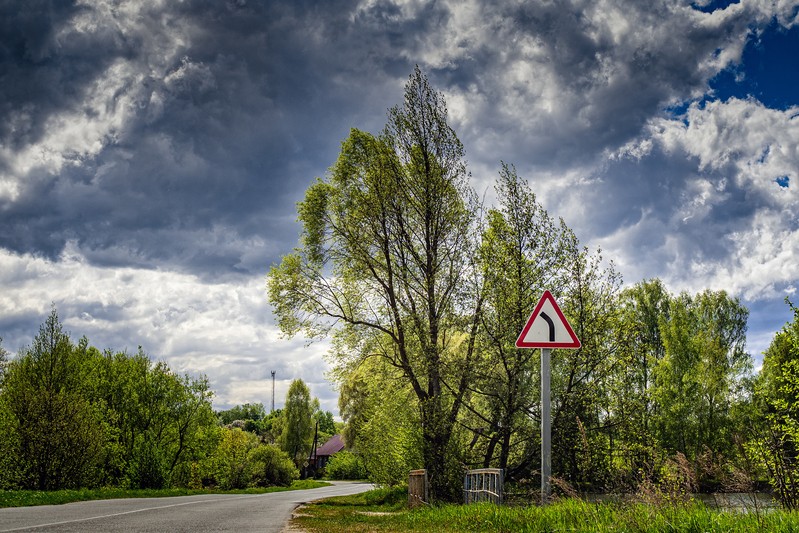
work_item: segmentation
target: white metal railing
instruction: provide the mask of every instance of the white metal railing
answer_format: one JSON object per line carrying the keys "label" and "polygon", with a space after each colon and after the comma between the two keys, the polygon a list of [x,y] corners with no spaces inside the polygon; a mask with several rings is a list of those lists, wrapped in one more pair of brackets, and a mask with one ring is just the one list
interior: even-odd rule
{"label": "white metal railing", "polygon": [[500,505],[503,500],[503,495],[504,473],[502,469],[490,468],[467,470],[464,480],[463,491],[465,504],[477,502],[491,502]]}

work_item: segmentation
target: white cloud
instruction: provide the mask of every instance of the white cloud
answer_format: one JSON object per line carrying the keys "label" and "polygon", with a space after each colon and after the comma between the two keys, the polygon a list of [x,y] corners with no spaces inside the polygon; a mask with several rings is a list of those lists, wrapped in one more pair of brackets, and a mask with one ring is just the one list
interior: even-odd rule
{"label": "white cloud", "polygon": [[793,191],[773,186],[775,179],[784,176],[796,178],[799,161],[799,107],[791,108],[784,111],[767,108],[754,99],[742,100],[733,98],[726,102],[715,101],[702,105],[692,104],[685,117],[687,124],[678,120],[659,119],[650,126],[650,133],[667,151],[680,151],[699,159],[699,170],[721,170],[731,166],[739,185],[753,187],[763,192],[779,203],[783,204],[795,202],[797,197]]}
{"label": "white cloud", "polygon": [[791,293],[790,284],[798,280],[796,266],[799,261],[799,224],[794,221],[786,220],[785,214],[772,211],[763,211],[755,215],[747,231],[733,233],[730,237],[734,247],[734,254],[722,265],[709,265],[708,274],[704,276],[707,286],[722,288],[751,300],[774,297]]}
{"label": "white cloud", "polygon": [[[658,261],[643,260],[649,275],[663,275],[671,285],[680,289],[699,290],[705,288],[724,289],[751,300],[776,297],[797,281],[796,265],[799,260],[799,192],[795,184],[799,181],[799,109],[777,110],[767,108],[755,100],[730,100],[691,105],[684,119],[655,119],[642,139],[623,147],[610,161],[631,157],[643,164],[639,170],[644,176],[652,165],[660,163],[653,152],[665,153],[670,161],[684,160],[692,172],[675,166],[669,170],[677,178],[672,185],[671,203],[661,203],[661,210],[650,210],[634,225],[621,226],[599,242],[623,258],[619,264],[634,263],[642,251],[628,244],[647,235],[657,243],[659,235],[667,235],[660,245],[650,244],[650,251]],[[779,186],[777,179],[788,176],[788,187]]]}
{"label": "white cloud", "polygon": [[427,35],[418,53],[428,67],[454,73],[446,92],[456,126],[477,159],[537,160],[540,168],[568,168],[574,164],[597,164],[604,149],[614,150],[639,134],[642,127],[666,106],[703,95],[708,89],[708,81],[723,69],[739,61],[752,29],[765,25],[778,13],[788,12],[788,7],[745,2],[705,14],[688,5],[671,2],[646,3],[606,0],[588,2],[576,1],[556,4],[506,3],[491,5],[450,6],[451,15],[438,31]]}
{"label": "white cloud", "polygon": [[[31,70],[52,72],[50,88],[71,80],[74,95],[49,106],[41,94],[8,107],[4,130],[13,142],[0,143],[0,211],[14,227],[3,245],[50,255],[54,260],[0,250],[0,322],[8,349],[29,341],[55,301],[68,329],[102,348],[135,350],[138,343],[155,358],[166,359],[175,370],[209,374],[220,406],[271,399],[270,369],[278,370],[278,405],[292,376],[304,378],[329,410],[336,412],[335,395],[323,378],[325,345],[280,339],[266,304],[262,277],[243,273],[263,272],[296,238],[294,202],[303,186],[335,160],[338,144],[350,126],[377,131],[385,120],[385,108],[398,102],[405,77],[417,61],[447,97],[453,125],[464,142],[478,192],[490,200],[499,160],[515,164],[553,216],[562,216],[587,244],[600,244],[631,281],[659,275],[674,289],[724,288],[749,297],[796,290],[799,135],[795,110],[775,112],[753,101],[734,100],[690,106],[684,121],[661,117],[665,107],[706,95],[710,78],[739,61],[744,44],[776,18],[783,26],[797,23],[795,0],[744,0],[708,14],[692,9],[689,3],[603,0],[480,2],[362,1],[350,14],[336,5],[292,3],[208,4],[92,0],[83,2],[71,20],[57,22],[34,59],[50,58],[48,65]],[[25,71],[19,79],[33,89],[43,85]],[[58,258],[64,240],[75,238]],[[774,183],[787,175],[788,188]]]}
{"label": "white cloud", "polygon": [[[56,181],[66,166],[83,166],[107,147],[126,140],[126,134],[131,122],[151,100],[156,109],[160,103],[157,94],[150,95],[149,85],[153,79],[175,82],[190,75],[197,80],[202,74],[202,65],[195,65],[186,60],[176,72],[166,73],[181,55],[185,43],[187,30],[179,19],[164,10],[161,2],[144,4],[95,1],[85,2],[70,20],[64,22],[56,31],[46,55],[58,54],[59,58],[85,55],[87,48],[93,53],[109,53],[109,58],[95,57],[95,63],[102,65],[107,58],[109,64],[78,90],[82,92],[72,104],[49,115],[40,127],[44,134],[22,147],[0,144],[0,201],[11,203],[17,200],[22,192],[32,184],[31,174],[49,181]],[[12,130],[21,132],[32,127],[31,106],[22,106],[13,110],[7,120],[12,124]],[[126,54],[122,51],[132,44],[136,47],[135,54]],[[154,18],[163,24],[151,24]]]}
{"label": "white cloud", "polygon": [[[213,283],[200,281],[196,276],[165,271],[128,268],[103,268],[89,265],[76,247],[71,243],[57,262],[0,250],[0,307],[7,318],[23,316],[40,317],[40,324],[46,317],[53,302],[66,329],[75,339],[84,335],[99,349],[136,351],[138,344],[154,359],[167,361],[174,371],[195,375],[206,374],[216,395],[214,402],[218,407],[247,402],[263,402],[267,407],[271,399],[271,370],[277,370],[281,385],[299,377],[307,381],[326,409],[337,412],[336,396],[324,380],[326,344],[320,343],[306,347],[302,339],[284,340],[273,323],[266,299],[264,277],[256,277],[243,281]],[[34,330],[21,332],[14,339],[4,338],[4,347],[14,350],[30,342],[35,334]],[[278,391],[275,403],[282,405],[286,393]]]}

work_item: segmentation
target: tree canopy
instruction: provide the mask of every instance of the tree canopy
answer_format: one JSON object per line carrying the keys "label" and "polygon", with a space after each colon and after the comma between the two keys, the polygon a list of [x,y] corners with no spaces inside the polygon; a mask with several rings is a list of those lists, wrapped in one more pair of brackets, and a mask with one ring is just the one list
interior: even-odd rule
{"label": "tree canopy", "polygon": [[561,485],[594,490],[634,490],[642,484],[672,481],[684,462],[692,464],[691,487],[717,487],[728,477],[722,464],[745,455],[735,444],[756,421],[750,410],[752,360],[745,348],[747,309],[725,291],[671,294],[660,280],[647,280],[625,288],[612,262],[584,247],[563,220],[551,216],[539,202],[530,184],[509,164],[501,163],[496,185],[496,204],[484,210],[470,186],[463,147],[448,122],[445,101],[417,67],[406,84],[403,103],[389,110],[387,126],[378,135],[352,129],[328,175],[311,185],[297,208],[302,230],[299,246],[269,272],[267,288],[281,330],[311,338],[332,337],[333,378],[341,385],[340,405],[347,444],[362,453],[371,478],[390,485],[402,481],[410,468],[427,468],[435,500],[457,499],[463,467],[500,467],[517,483],[534,476],[540,462],[539,364],[536,351],[516,349],[514,341],[544,289],[553,293],[583,345],[577,349],[552,351],[553,473]]}
{"label": "tree canopy", "polygon": [[387,126],[379,136],[353,129],[342,145],[341,153],[327,180],[319,180],[309,188],[297,211],[303,227],[299,250],[284,257],[269,273],[268,290],[280,327],[289,335],[302,331],[313,338],[335,330],[341,360],[356,360],[375,355],[400,370],[417,398],[423,435],[424,464],[432,473],[434,493],[446,499],[454,497],[448,449],[469,378],[480,299],[475,283],[473,220],[475,216],[474,196],[468,184],[462,145],[447,121],[447,109],[442,95],[433,91],[418,66],[406,84],[403,104],[389,110]]}
{"label": "tree canopy", "polygon": [[[237,488],[255,485],[290,484],[299,474],[288,456],[272,444],[262,442],[258,435],[220,426],[211,406],[212,393],[205,377],[175,374],[165,362],[154,362],[141,348],[134,354],[95,349],[84,337],[74,344],[53,308],[31,343],[4,365],[5,370],[0,377],[0,490],[15,489],[51,490],[90,487],[154,488],[173,487],[210,487]],[[238,410],[259,414],[263,409],[245,407]]]}

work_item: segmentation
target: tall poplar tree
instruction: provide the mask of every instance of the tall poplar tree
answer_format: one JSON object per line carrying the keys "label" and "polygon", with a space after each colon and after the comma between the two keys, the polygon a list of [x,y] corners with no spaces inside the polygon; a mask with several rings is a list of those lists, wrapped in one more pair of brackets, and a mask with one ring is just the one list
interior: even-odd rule
{"label": "tall poplar tree", "polygon": [[280,439],[280,443],[283,450],[288,453],[298,467],[302,465],[310,450],[313,434],[312,419],[314,411],[309,389],[301,379],[296,379],[291,382],[287,395],[283,415],[285,422]]}
{"label": "tall poplar tree", "polygon": [[268,281],[269,297],[282,330],[291,335],[301,332],[316,338],[334,332],[346,347],[344,359],[378,355],[402,371],[418,402],[423,438],[424,467],[429,470],[432,493],[436,499],[454,499],[459,492],[446,466],[454,464],[449,448],[468,380],[480,301],[467,279],[474,274],[473,192],[469,187],[462,145],[447,121],[447,111],[443,96],[433,90],[417,66],[406,84],[403,104],[389,110],[387,126],[379,136],[353,129],[342,145],[341,153],[327,180],[319,180],[309,188],[298,210],[303,229],[300,247],[271,270]]}

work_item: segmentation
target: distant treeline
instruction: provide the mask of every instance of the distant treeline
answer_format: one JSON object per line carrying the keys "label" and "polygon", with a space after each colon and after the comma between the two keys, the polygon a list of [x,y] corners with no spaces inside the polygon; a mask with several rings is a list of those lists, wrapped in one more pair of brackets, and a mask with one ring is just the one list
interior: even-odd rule
{"label": "distant treeline", "polygon": [[[243,488],[249,486],[288,485],[300,475],[297,466],[310,445],[308,436],[316,419],[333,420],[330,413],[316,413],[307,388],[299,379],[293,386],[305,390],[307,407],[292,428],[284,422],[280,411],[266,417],[261,404],[244,406],[247,412],[214,412],[211,402],[212,394],[206,378],[175,374],[165,362],[155,362],[140,349],[135,354],[97,350],[83,337],[75,344],[64,331],[54,308],[30,346],[22,349],[12,360],[0,346],[0,489],[56,490],[65,488],[104,487],[146,488],[185,487]],[[279,444],[288,440],[294,447],[293,459]],[[227,420],[232,413],[248,417],[243,421]],[[296,447],[292,434],[300,433],[302,445]]]}

